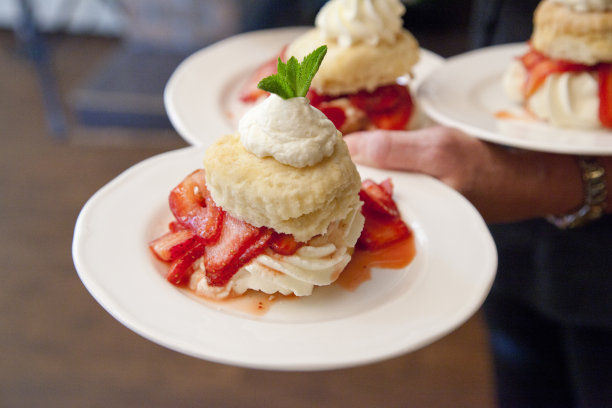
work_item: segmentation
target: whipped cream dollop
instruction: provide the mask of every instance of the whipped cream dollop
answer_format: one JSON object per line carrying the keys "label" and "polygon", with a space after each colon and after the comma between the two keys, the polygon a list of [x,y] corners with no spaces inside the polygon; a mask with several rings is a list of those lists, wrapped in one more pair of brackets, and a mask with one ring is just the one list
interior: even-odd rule
{"label": "whipped cream dollop", "polygon": [[328,285],[335,281],[351,259],[350,249],[354,247],[360,235],[364,222],[364,218],[360,210],[360,205],[356,205],[345,219],[331,224],[326,234],[317,236],[312,239],[304,246],[298,249],[295,254],[287,256],[278,254],[268,249],[239,270],[224,287],[214,287],[208,285],[205,275],[205,268],[202,258],[194,264],[195,271],[190,280],[190,287],[197,293],[204,296],[220,299],[231,295],[241,295],[250,289],[270,294],[279,293],[285,295],[307,296],[311,294],[315,286],[321,286]]}
{"label": "whipped cream dollop", "polygon": [[324,40],[337,42],[340,46],[347,47],[354,43],[363,42],[373,45],[383,41],[394,42],[403,25],[402,16],[406,10],[403,4],[398,0],[330,0],[320,10],[315,19],[315,24],[322,34]]}
{"label": "whipped cream dollop", "polygon": [[549,0],[555,3],[561,4],[572,9],[573,10],[583,12],[603,11],[612,10],[612,0]]}
{"label": "whipped cream dollop", "polygon": [[520,61],[514,61],[509,67],[504,78],[503,85],[506,92],[516,101],[525,103],[527,109],[538,117],[548,121],[555,126],[578,128],[595,128],[601,126],[599,118],[599,93],[597,72],[568,72],[549,75],[541,86],[524,101],[523,86],[526,80],[527,72]]}
{"label": "whipped cream dollop", "polygon": [[281,163],[298,168],[315,165],[333,153],[338,139],[336,127],[321,111],[311,106],[307,98],[300,97],[285,99],[271,93],[264,101],[250,109],[241,119],[238,128],[241,144],[250,152],[261,158],[271,156]]}

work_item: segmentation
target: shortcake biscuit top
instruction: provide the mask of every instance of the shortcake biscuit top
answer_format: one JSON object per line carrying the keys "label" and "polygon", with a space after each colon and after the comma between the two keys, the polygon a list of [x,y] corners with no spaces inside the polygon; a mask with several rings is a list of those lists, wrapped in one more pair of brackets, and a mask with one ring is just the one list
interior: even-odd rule
{"label": "shortcake biscuit top", "polygon": [[325,233],[331,222],[343,219],[354,209],[361,206],[358,195],[361,184],[359,173],[351,159],[347,146],[338,133],[335,147],[332,155],[313,166],[298,168],[281,163],[272,157],[260,158],[245,149],[237,135],[230,135],[222,138],[207,149],[204,159],[204,167],[206,171],[206,184],[216,204],[232,215],[257,227],[263,226],[272,228],[278,232],[292,234],[298,241],[306,241],[316,235]]}
{"label": "shortcake biscuit top", "polygon": [[612,9],[612,0],[549,0],[553,2],[561,4],[577,11],[603,11]]}
{"label": "shortcake biscuit top", "polygon": [[535,49],[554,59],[567,60],[588,65],[594,65],[601,62],[612,62],[612,6],[610,0],[590,0],[576,1],[542,0],[534,12],[534,28],[531,39],[531,43]]}
{"label": "shortcake biscuit top", "polygon": [[316,18],[316,27],[306,32],[291,43],[286,54],[301,59],[312,49],[321,44],[327,44],[328,53],[312,83],[312,88],[318,93],[328,95],[339,95],[355,93],[361,90],[372,91],[381,86],[395,83],[397,78],[411,73],[412,68],[419,61],[419,44],[412,34],[403,28],[403,15],[406,9],[399,0],[331,0],[322,7]]}

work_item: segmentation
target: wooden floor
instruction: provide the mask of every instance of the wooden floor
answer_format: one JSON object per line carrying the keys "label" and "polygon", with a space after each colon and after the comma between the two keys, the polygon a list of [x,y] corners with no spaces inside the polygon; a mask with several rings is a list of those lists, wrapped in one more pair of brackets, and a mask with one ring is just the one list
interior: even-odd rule
{"label": "wooden floor", "polygon": [[[0,255],[4,263],[0,295],[0,407],[167,407],[171,406],[250,407],[492,407],[495,403],[486,334],[480,313],[445,338],[415,352],[387,361],[356,368],[324,372],[282,373],[226,366],[189,357],[156,345],[128,329],[105,312],[89,294],[78,278],[71,259],[71,242],[75,221],[81,207],[95,191],[130,166],[150,156],[184,146],[184,142],[171,130],[84,129],[71,121],[68,140],[58,141],[49,136],[45,124],[39,89],[34,72],[28,62],[14,54],[14,39],[11,33],[0,32],[0,129],[1,134],[0,211],[1,216]],[[95,66],[118,45],[112,40],[68,37],[54,43],[53,62],[61,93],[65,98]]]}

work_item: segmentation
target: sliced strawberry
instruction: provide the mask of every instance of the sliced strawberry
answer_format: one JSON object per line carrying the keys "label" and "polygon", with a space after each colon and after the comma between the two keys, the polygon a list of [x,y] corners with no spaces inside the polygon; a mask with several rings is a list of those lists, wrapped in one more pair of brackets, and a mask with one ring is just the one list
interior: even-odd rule
{"label": "sliced strawberry", "polygon": [[259,237],[247,248],[239,258],[237,263],[239,268],[245,265],[251,260],[263,252],[269,245],[273,235],[274,231],[268,228],[261,228]]}
{"label": "sliced strawberry", "polygon": [[194,245],[197,240],[197,237],[193,231],[184,229],[174,232],[168,232],[153,241],[148,246],[158,259],[167,262],[173,261],[181,256]]}
{"label": "sliced strawberry", "polygon": [[345,122],[347,118],[345,113],[343,109],[337,106],[327,106],[325,107],[321,107],[319,108],[335,126],[339,130]]}
{"label": "sliced strawberry", "polygon": [[393,187],[390,177],[378,184],[369,179],[363,180],[361,189],[359,195],[364,204],[362,208],[362,213],[365,218],[365,224],[357,244],[359,248],[370,250],[374,250],[382,248],[400,240],[410,236],[411,231],[401,218],[398,207],[392,197],[393,191]]}
{"label": "sliced strawberry", "polygon": [[171,232],[178,232],[178,231],[187,229],[189,229],[177,221],[175,220],[173,221],[171,221],[168,225],[168,227]]}
{"label": "sliced strawberry", "polygon": [[556,72],[556,64],[551,60],[547,59],[543,59],[528,69],[527,74],[527,79],[525,83],[524,92],[526,96],[531,96],[545,81],[547,76]]}
{"label": "sliced strawberry", "polygon": [[393,195],[393,185],[391,179],[392,178],[388,178],[379,183],[379,184],[382,189],[390,196],[392,197]]}
{"label": "sliced strawberry", "polygon": [[368,114],[369,117],[377,128],[388,130],[401,130],[406,129],[412,115],[413,110],[412,99],[406,100],[395,109],[381,112],[372,112]]}
{"label": "sliced strawberry", "polygon": [[599,96],[600,100],[599,113],[599,118],[602,124],[607,127],[612,127],[612,64],[601,64],[599,68]]}
{"label": "sliced strawberry", "polygon": [[404,102],[403,101],[409,93],[406,87],[396,84],[379,87],[372,92],[362,91],[352,95],[349,98],[352,104],[356,107],[368,113],[377,112],[382,112],[394,109],[400,104]]}
{"label": "sliced strawberry", "polygon": [[405,86],[395,84],[380,87],[372,92],[362,91],[348,97],[352,105],[364,111],[377,128],[389,130],[401,130],[406,128],[413,111],[413,104],[412,99],[408,90]]}
{"label": "sliced strawberry", "polygon": [[383,248],[402,239],[409,237],[412,234],[410,230],[400,217],[392,218],[381,217],[378,213],[369,212],[365,208],[363,211],[365,218],[365,224],[357,244],[357,247],[368,250],[374,250]]}
{"label": "sliced strawberry", "polygon": [[207,243],[214,242],[219,236],[223,219],[223,211],[213,201],[206,187],[204,175],[204,170],[200,169],[193,172],[189,175],[176,187],[171,192],[169,196],[169,206],[177,221],[184,226],[191,229]]}
{"label": "sliced strawberry", "polygon": [[303,244],[303,243],[296,241],[293,235],[282,233],[274,232],[270,244],[270,248],[275,252],[282,255],[293,255]]}
{"label": "sliced strawberry", "polygon": [[380,185],[369,179],[363,180],[361,189],[359,193],[360,198],[364,203],[364,209],[372,213],[379,214],[384,217],[389,218],[399,217],[399,210],[391,195]]}
{"label": "sliced strawberry", "polygon": [[306,96],[309,100],[311,105],[318,108],[322,103],[335,99],[335,98],[327,95],[319,94],[315,91],[313,89],[309,89]]}
{"label": "sliced strawberry", "polygon": [[546,59],[546,56],[532,48],[530,48],[528,52],[527,52],[518,59],[522,62],[526,69],[530,69],[536,65],[544,59]]}
{"label": "sliced strawberry", "polygon": [[187,284],[193,272],[192,266],[195,261],[204,255],[205,251],[205,244],[199,239],[191,248],[180,257],[172,262],[166,278],[168,281],[177,286],[183,286]]}
{"label": "sliced strawberry", "polygon": [[278,58],[282,59],[285,53],[286,47],[284,47],[278,55],[259,66],[255,72],[253,72],[239,93],[239,99],[246,103],[252,103],[256,101],[261,97],[269,93],[257,87],[258,83],[264,78],[277,73]]}
{"label": "sliced strawberry", "polygon": [[244,261],[241,257],[253,243],[257,241],[262,233],[261,229],[237,219],[228,214],[225,214],[220,236],[216,242],[211,245],[207,246],[204,258],[204,262],[208,283],[213,286],[223,286],[243,264],[240,264],[239,260]]}

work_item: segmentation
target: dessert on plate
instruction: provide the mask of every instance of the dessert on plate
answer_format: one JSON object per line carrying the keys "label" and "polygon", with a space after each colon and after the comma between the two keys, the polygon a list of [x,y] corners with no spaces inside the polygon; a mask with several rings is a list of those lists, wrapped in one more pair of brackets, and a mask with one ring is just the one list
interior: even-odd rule
{"label": "dessert on plate", "polygon": [[408,237],[411,232],[401,218],[393,198],[390,179],[378,184],[368,179],[362,183],[341,134],[327,117],[304,97],[326,51],[323,45],[304,58],[301,64],[293,57],[286,63],[279,61],[277,74],[263,79],[259,85],[271,94],[246,113],[240,122],[238,132],[221,138],[206,150],[202,169],[197,169],[172,190],[169,196],[170,209],[175,218],[170,224],[168,232],[151,242],[149,246],[157,258],[170,264],[167,279],[178,286],[185,286],[203,296],[219,299],[243,294],[248,290],[287,295],[306,296],[311,294],[315,286],[328,285],[335,281],[349,262],[356,246],[368,249],[377,249]]}
{"label": "dessert on plate", "polygon": [[534,12],[534,28],[527,52],[511,64],[504,77],[503,84],[506,91],[514,100],[522,104],[534,116],[555,126],[570,128],[593,129],[604,127],[612,128],[612,0],[542,0]]}
{"label": "dessert on plate", "polygon": [[[402,15],[407,11],[399,0],[330,0],[319,11],[315,20],[315,26],[286,46],[281,52],[281,57],[295,56],[299,61],[311,50],[322,44],[328,45],[328,54],[312,84],[308,97],[313,105],[323,111],[343,134],[355,131],[378,128],[398,130],[419,127],[425,118],[417,108],[410,93],[409,85],[412,69],[419,59],[419,45],[413,35],[403,27]],[[246,85],[241,94],[241,100],[248,103],[257,101],[264,94],[254,86],[263,76],[273,73],[276,64],[274,59],[261,66]]]}

